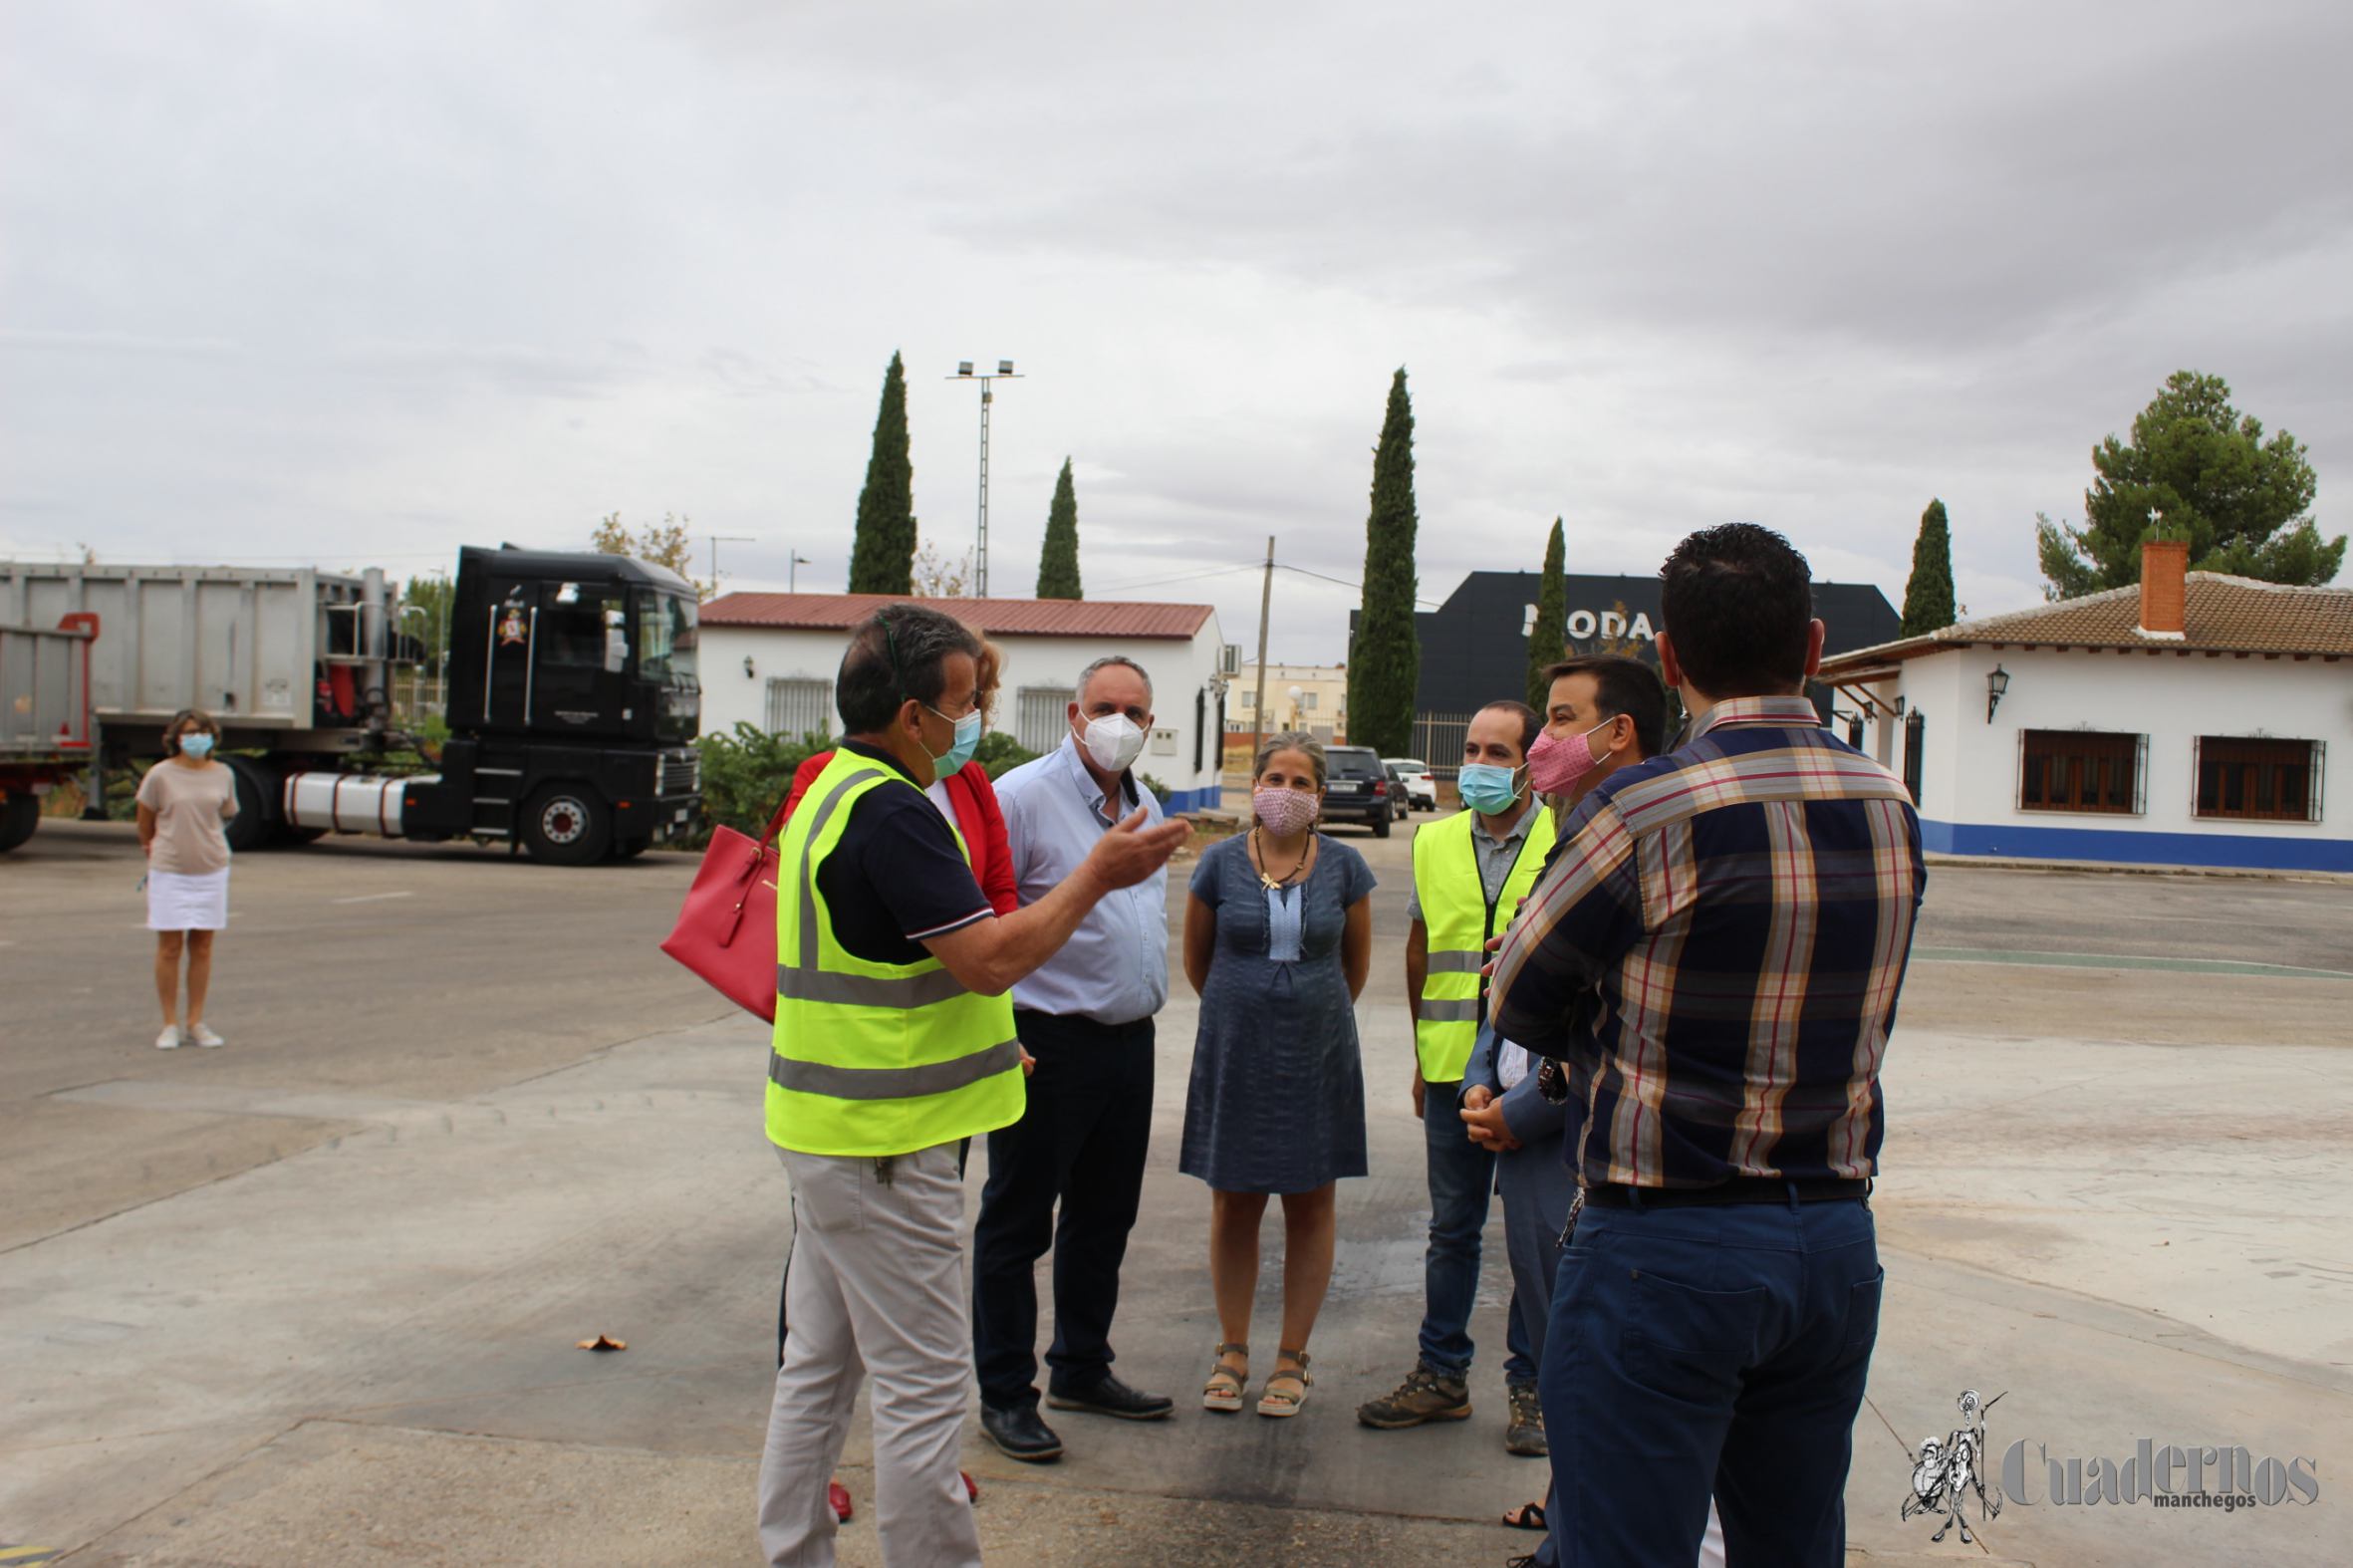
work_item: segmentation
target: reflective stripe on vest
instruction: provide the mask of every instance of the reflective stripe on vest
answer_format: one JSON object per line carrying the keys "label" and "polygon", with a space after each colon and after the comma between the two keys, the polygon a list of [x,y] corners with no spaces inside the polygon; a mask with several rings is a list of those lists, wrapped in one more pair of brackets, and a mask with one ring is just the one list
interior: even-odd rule
{"label": "reflective stripe on vest", "polygon": [[1505,928],[1535,882],[1554,840],[1552,813],[1533,800],[1520,850],[1491,910],[1487,904],[1472,835],[1475,815],[1467,810],[1418,830],[1413,844],[1416,891],[1428,939],[1426,977],[1416,1013],[1416,1048],[1424,1081],[1446,1084],[1463,1078],[1483,1016],[1487,938]]}
{"label": "reflective stripe on vest", "polygon": [[983,997],[961,984],[934,957],[901,965],[858,958],[839,944],[818,888],[818,869],[840,843],[857,800],[871,790],[913,783],[844,747],[812,785],[780,844],[780,896],[776,1016],[766,1093],[766,1126],[771,1141],[800,1152],[836,1156],[900,1155],[988,1132],[1019,1120],[1025,1095],[1009,996]]}

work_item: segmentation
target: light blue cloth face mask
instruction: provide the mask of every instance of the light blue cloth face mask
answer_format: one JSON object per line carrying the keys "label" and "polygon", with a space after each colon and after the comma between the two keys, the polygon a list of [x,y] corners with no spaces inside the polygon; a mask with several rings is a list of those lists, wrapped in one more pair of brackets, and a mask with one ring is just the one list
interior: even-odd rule
{"label": "light blue cloth face mask", "polygon": [[200,760],[208,756],[213,749],[214,737],[208,733],[193,732],[184,734],[179,739],[179,749],[182,753]]}
{"label": "light blue cloth face mask", "polygon": [[1457,772],[1458,791],[1465,806],[1484,815],[1505,811],[1519,799],[1523,789],[1517,769],[1488,764],[1465,764]]}
{"label": "light blue cloth face mask", "polygon": [[983,731],[983,719],[978,707],[960,718],[949,720],[945,714],[924,704],[927,710],[952,724],[954,740],[948,752],[933,758],[936,777],[942,778],[961,769],[971,758]]}

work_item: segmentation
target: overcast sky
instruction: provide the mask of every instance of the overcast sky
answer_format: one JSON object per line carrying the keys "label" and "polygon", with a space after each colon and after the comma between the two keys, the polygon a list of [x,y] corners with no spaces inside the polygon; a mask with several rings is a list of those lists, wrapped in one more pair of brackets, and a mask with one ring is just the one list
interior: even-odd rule
{"label": "overcast sky", "polygon": [[[1013,358],[1028,378],[999,389],[993,442],[991,587],[1028,595],[1055,469],[1074,457],[1089,594],[1213,602],[1230,641],[1256,637],[1255,575],[1270,532],[1284,562],[1354,582],[1388,376],[1408,368],[1418,423],[1421,593],[1435,603],[1472,568],[1535,569],[1553,516],[1566,517],[1571,571],[1648,573],[1690,528],[1746,517],[1786,531],[1825,579],[1875,581],[1899,604],[1919,512],[1936,495],[1952,510],[1961,600],[1975,614],[2034,603],[2033,513],[2079,518],[2090,449],[2183,366],[2225,375],[2243,407],[2310,444],[2326,529],[2353,452],[2353,5],[2316,3],[1523,5],[865,3],[267,4],[13,0],[0,9],[0,555],[94,547],[105,560],[449,568],[461,542],[581,547],[599,515],[690,514],[697,531],[758,537],[720,548],[729,587],[782,587],[797,548],[802,588],[842,588],[883,366],[906,353],[917,506],[925,536],[960,555],[973,531],[977,393],[944,380],[959,359]],[[1338,658],[1352,590],[1284,574],[1274,592],[1277,657]]]}

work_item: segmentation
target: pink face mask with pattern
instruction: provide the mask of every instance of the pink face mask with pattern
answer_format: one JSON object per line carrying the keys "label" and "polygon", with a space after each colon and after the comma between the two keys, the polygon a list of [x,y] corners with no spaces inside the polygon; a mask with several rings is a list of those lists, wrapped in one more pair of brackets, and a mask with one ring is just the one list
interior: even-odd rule
{"label": "pink face mask with pattern", "polygon": [[1269,832],[1279,837],[1289,837],[1304,831],[1314,824],[1320,809],[1320,797],[1312,792],[1290,788],[1261,786],[1253,790],[1253,809],[1259,823]]}

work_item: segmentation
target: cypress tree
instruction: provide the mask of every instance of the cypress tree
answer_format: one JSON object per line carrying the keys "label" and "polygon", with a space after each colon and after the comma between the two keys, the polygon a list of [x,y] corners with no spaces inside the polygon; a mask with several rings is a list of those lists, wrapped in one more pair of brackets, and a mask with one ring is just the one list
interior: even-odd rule
{"label": "cypress tree", "polygon": [[1056,484],[1043,542],[1036,592],[1037,599],[1083,600],[1078,555],[1077,515],[1071,460],[1066,457]]}
{"label": "cypress tree", "polygon": [[1548,709],[1549,683],[1542,671],[1564,656],[1566,644],[1565,573],[1565,540],[1562,520],[1555,518],[1546,548],[1535,617],[1529,636],[1527,677],[1527,702],[1541,713]]}
{"label": "cypress tree", "polygon": [[1946,509],[1941,499],[1933,499],[1923,515],[1916,541],[1912,570],[1906,591],[1902,619],[1902,635],[1909,638],[1924,635],[1954,624],[1957,618],[1951,555],[1951,539]]}
{"label": "cypress tree", "polygon": [[1415,551],[1418,522],[1412,448],[1413,418],[1404,368],[1395,373],[1374,465],[1361,606],[1348,668],[1349,740],[1390,756],[1406,754],[1411,744],[1419,668],[1419,644],[1414,609],[1418,584]]}
{"label": "cypress tree", "polygon": [[913,568],[916,543],[912,494],[912,472],[904,370],[901,357],[896,351],[885,376],[865,484],[859,497],[849,585],[850,592],[910,596],[913,591]]}

